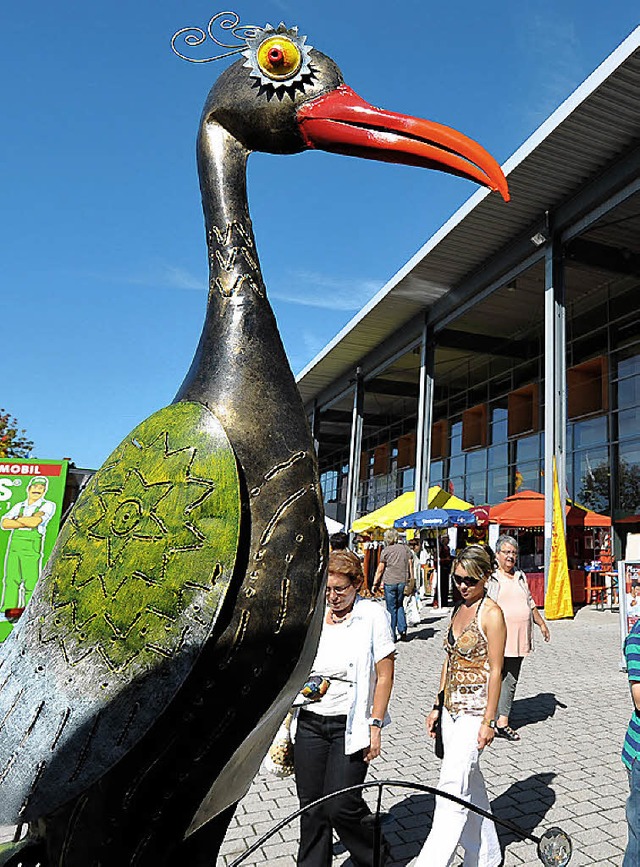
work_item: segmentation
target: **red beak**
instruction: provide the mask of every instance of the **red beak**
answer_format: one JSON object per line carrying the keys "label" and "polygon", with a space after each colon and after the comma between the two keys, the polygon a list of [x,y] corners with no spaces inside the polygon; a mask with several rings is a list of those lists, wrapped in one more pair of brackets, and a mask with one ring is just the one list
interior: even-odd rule
{"label": "red beak", "polygon": [[473,140],[450,128],[434,122],[386,111],[372,106],[344,84],[336,89],[304,104],[298,111],[297,117],[302,136],[308,147],[365,158],[437,169],[473,180],[501,194],[506,202],[510,198],[506,179],[499,165],[493,157]]}

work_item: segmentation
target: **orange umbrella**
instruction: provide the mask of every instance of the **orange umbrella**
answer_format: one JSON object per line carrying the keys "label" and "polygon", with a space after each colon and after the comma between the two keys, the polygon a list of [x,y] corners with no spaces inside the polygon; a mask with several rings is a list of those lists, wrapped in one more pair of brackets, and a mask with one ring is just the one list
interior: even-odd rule
{"label": "orange umbrella", "polygon": [[[520,491],[494,506],[490,507],[489,513],[490,519],[506,527],[539,527],[544,525],[544,494],[532,491]],[[611,526],[611,517],[572,504],[566,506],[567,526],[595,527],[606,527]]]}

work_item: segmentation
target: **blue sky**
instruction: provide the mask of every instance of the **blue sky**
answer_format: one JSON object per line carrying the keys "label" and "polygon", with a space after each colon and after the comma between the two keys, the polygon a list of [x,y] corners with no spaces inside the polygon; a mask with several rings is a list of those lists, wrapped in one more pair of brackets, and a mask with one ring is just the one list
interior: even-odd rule
{"label": "blue sky", "polygon": [[[206,254],[193,143],[203,100],[224,63],[188,65],[170,53],[169,38],[180,26],[204,25],[219,8],[198,0],[112,0],[107,4],[35,2],[4,4],[1,56],[3,134],[0,140],[3,209],[1,214],[2,368],[0,405],[16,416],[35,443],[34,455],[43,458],[71,457],[78,466],[96,467],[139,421],[170,402],[189,365],[199,337],[206,299]],[[443,122],[474,138],[503,163],[533,131],[638,24],[630,0],[509,2],[460,0],[448,4],[265,0],[235,5],[244,23],[298,25],[311,44],[336,59],[348,84],[374,105]],[[283,157],[254,154],[249,161],[250,206],[265,280],[294,372],[300,371],[476,188],[469,182],[446,175],[315,152]]]}

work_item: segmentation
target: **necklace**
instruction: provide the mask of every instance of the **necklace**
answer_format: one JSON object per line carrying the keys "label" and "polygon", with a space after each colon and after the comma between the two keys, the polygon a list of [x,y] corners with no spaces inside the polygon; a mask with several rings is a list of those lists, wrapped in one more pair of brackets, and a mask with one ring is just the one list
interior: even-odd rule
{"label": "necklace", "polygon": [[339,624],[345,621],[351,614],[351,610],[348,611],[341,616],[337,616],[333,610],[330,610],[329,615],[330,613],[330,619],[333,624]]}

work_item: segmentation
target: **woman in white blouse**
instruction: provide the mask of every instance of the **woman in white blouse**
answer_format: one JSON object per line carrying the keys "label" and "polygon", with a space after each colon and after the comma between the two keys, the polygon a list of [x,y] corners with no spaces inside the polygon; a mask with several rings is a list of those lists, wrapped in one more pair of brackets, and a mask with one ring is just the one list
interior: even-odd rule
{"label": "woman in white blouse", "polygon": [[[296,727],[294,757],[297,792],[302,807],[324,796],[364,781],[370,761],[380,755],[382,729],[390,720],[387,712],[394,676],[394,643],[387,611],[376,602],[363,599],[357,594],[363,582],[362,566],[357,556],[349,551],[340,550],[330,553],[327,587],[327,606],[321,637],[311,673],[329,682],[329,687],[319,699],[309,703],[300,710]],[[370,811],[359,790],[331,799],[301,816],[300,839],[297,863],[301,867],[331,867],[333,852],[333,829],[350,853],[354,865],[372,864],[374,837]]]}

